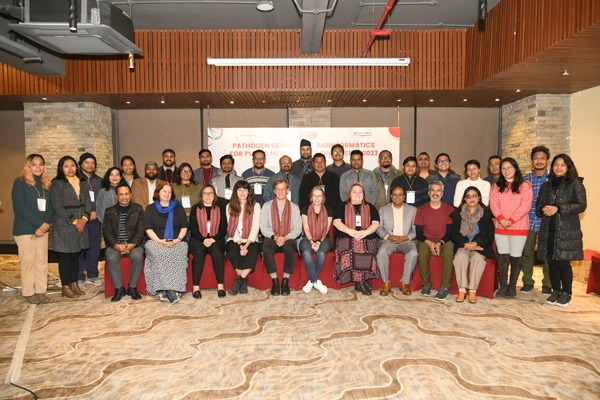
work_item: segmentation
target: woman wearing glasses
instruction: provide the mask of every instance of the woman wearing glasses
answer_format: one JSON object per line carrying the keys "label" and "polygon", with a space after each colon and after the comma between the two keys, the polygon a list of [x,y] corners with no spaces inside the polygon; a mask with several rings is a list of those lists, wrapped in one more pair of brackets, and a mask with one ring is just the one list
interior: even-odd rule
{"label": "woman wearing glasses", "polygon": [[189,163],[184,162],[180,165],[178,170],[179,176],[178,182],[173,184],[173,189],[175,196],[181,203],[189,220],[191,210],[192,206],[199,203],[201,196],[202,185],[194,181],[194,173],[192,167]]}

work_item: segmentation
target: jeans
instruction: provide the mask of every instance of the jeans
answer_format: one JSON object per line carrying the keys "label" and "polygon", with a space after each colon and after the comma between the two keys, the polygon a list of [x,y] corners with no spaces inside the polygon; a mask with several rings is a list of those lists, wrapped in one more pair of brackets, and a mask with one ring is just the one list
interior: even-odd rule
{"label": "jeans", "polygon": [[327,237],[321,242],[318,251],[317,249],[315,260],[313,260],[313,254],[315,254],[308,239],[304,237],[299,241],[298,250],[303,259],[309,279],[312,283],[316,282],[325,262],[326,253],[332,249],[331,243],[328,237]]}

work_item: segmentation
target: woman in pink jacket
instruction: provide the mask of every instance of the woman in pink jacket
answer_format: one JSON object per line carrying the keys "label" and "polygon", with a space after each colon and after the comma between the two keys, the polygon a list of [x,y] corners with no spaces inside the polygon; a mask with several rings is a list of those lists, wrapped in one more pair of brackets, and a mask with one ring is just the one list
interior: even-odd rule
{"label": "woman in pink jacket", "polygon": [[[522,252],[529,232],[529,212],[533,198],[533,191],[530,183],[524,180],[518,164],[513,158],[507,157],[502,160],[500,177],[497,183],[493,185],[490,195],[490,208],[494,216],[495,234],[495,239],[497,250],[497,261],[499,273],[499,289],[494,297],[503,297],[512,298],[516,297],[516,284],[520,273]],[[507,284],[509,262],[511,266],[510,280]]]}

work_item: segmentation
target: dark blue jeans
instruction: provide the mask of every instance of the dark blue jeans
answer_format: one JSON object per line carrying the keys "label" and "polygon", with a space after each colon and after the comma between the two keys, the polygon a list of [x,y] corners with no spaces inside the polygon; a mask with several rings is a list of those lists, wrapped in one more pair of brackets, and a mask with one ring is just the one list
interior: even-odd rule
{"label": "dark blue jeans", "polygon": [[313,283],[317,282],[320,273],[324,265],[326,253],[332,249],[331,242],[327,236],[321,243],[316,255],[315,260],[313,260],[313,254],[315,254],[307,238],[303,237],[300,241],[298,248],[300,254],[303,258],[307,273],[311,282]]}
{"label": "dark blue jeans", "polygon": [[101,223],[97,218],[87,223],[88,235],[89,233],[89,249],[83,250],[79,256],[78,279],[83,281],[86,277],[83,271],[87,271],[87,279],[98,278],[99,273],[98,268],[98,263],[100,254],[101,234]]}

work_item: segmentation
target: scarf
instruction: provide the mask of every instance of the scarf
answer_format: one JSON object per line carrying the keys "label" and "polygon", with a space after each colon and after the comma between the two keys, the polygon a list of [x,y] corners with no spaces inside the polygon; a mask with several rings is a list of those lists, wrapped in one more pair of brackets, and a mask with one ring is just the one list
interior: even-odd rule
{"label": "scarf", "polygon": [[196,214],[199,230],[203,237],[214,237],[218,233],[220,222],[221,214],[219,206],[211,207],[210,214],[210,232],[208,232],[207,227],[208,223],[206,207],[196,207]]}
{"label": "scarf", "polygon": [[[245,240],[248,239],[249,234],[252,226],[252,222],[253,214],[246,213],[246,204],[244,204],[240,213],[243,216],[242,221],[242,225],[241,238]],[[236,230],[238,228],[240,215],[234,216],[230,214],[230,217],[228,225],[227,233],[230,238],[234,238]]]}
{"label": "scarf", "polygon": [[314,206],[311,204],[308,208],[307,217],[309,230],[312,234],[313,240],[317,241],[321,241],[325,237],[327,233],[327,226],[328,214],[325,206],[321,204],[321,211],[317,214],[314,209]]}
{"label": "scarf", "polygon": [[[355,206],[351,202],[347,202],[345,206],[345,225],[352,229],[356,228],[355,222],[357,213],[356,215]],[[371,224],[370,208],[364,202],[360,204],[361,226],[362,230],[366,230]]]}
{"label": "scarf", "polygon": [[174,217],[174,209],[181,203],[177,200],[170,200],[168,207],[163,208],[161,205],[159,200],[155,200],[154,203],[156,209],[158,213],[163,214],[168,214],[167,222],[166,222],[164,235],[163,239],[173,239],[174,233],[173,221]]}
{"label": "scarf", "polygon": [[463,204],[460,213],[461,219],[460,234],[466,237],[471,237],[475,236],[476,232],[476,225],[483,215],[484,209],[480,206],[476,207],[475,213],[471,213],[467,204]]}
{"label": "scarf", "polygon": [[273,231],[276,236],[286,236],[290,232],[292,223],[291,208],[290,201],[286,199],[281,219],[279,216],[277,201],[276,199],[272,201],[271,210],[271,220]]}
{"label": "scarf", "polygon": [[69,183],[73,188],[76,193],[78,198],[80,198],[80,179],[76,176],[72,176],[74,177],[67,177],[67,180]]}

